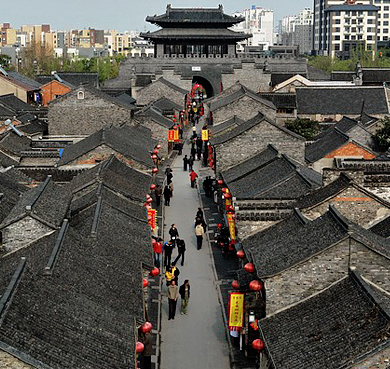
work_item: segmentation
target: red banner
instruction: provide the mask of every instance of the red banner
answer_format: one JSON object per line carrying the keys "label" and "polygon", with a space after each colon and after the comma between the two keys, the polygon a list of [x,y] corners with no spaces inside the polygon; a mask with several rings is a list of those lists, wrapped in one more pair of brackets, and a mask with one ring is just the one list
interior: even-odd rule
{"label": "red banner", "polygon": [[150,226],[152,231],[154,231],[156,227],[156,223],[157,211],[154,209],[148,209],[147,211],[147,215],[148,223]]}
{"label": "red banner", "polygon": [[175,130],[168,130],[168,142],[174,142],[175,140]]}

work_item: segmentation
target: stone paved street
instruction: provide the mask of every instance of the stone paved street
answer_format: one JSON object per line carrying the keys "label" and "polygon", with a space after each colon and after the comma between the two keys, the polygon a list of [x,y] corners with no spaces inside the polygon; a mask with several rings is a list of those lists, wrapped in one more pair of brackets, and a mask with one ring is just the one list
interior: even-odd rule
{"label": "stone paved street", "polygon": [[[209,245],[205,238],[202,249],[198,251],[196,247],[196,240],[194,232],[194,220],[197,209],[200,205],[197,190],[190,187],[189,172],[183,172],[182,159],[186,153],[189,157],[189,149],[188,144],[184,146],[183,155],[176,158],[172,165],[173,173],[174,193],[171,206],[165,208],[165,236],[172,222],[176,224],[181,238],[186,241],[185,266],[178,265],[181,272],[179,279],[179,286],[183,283],[185,279],[189,279],[191,287],[191,294],[188,311],[188,315],[180,315],[180,297],[178,301],[175,319],[168,321],[168,306],[165,282],[163,288],[162,321],[161,365],[161,369],[179,369],[183,368],[190,369],[209,368],[224,369],[229,368],[229,353],[218,295]],[[199,174],[200,168],[200,161],[195,161],[194,170]],[[173,258],[178,254],[174,249]]]}

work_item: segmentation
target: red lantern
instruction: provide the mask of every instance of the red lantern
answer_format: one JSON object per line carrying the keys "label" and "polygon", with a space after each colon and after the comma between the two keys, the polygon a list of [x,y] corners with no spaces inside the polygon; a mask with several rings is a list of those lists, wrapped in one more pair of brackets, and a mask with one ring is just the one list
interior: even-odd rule
{"label": "red lantern", "polygon": [[243,258],[245,257],[245,252],[241,249],[236,252],[237,257],[242,259]]}
{"label": "red lantern", "polygon": [[153,174],[157,174],[158,173],[158,169],[157,168],[153,168],[152,171]]}
{"label": "red lantern", "polygon": [[247,263],[247,265],[246,263],[244,267],[245,271],[247,271],[249,273],[253,273],[255,271],[255,267],[254,267],[253,263]]}
{"label": "red lantern", "polygon": [[234,280],[231,284],[231,286],[235,289],[239,289],[240,285],[239,287],[239,282],[236,280]]}
{"label": "red lantern", "polygon": [[249,286],[250,290],[255,291],[261,291],[262,287],[262,283],[257,280],[254,280],[250,282]]}
{"label": "red lantern", "polygon": [[151,209],[151,205],[147,203],[146,204],[146,209]]}
{"label": "red lantern", "polygon": [[258,339],[255,339],[252,343],[253,350],[254,349],[258,351],[264,350],[263,349],[264,345],[262,340]]}
{"label": "red lantern", "polygon": [[157,155],[154,154],[150,157],[154,160],[158,159],[157,158]]}
{"label": "red lantern", "polygon": [[222,179],[218,179],[218,183],[221,187],[223,184],[223,180]]}
{"label": "red lantern", "polygon": [[159,275],[159,269],[156,267],[152,269],[150,273],[150,275],[154,277],[158,275]]}
{"label": "red lantern", "polygon": [[138,354],[143,352],[144,348],[144,344],[140,342],[137,342],[136,347],[136,353]]}
{"label": "red lantern", "polygon": [[227,188],[222,188],[222,192],[225,193],[227,192]]}
{"label": "red lantern", "polygon": [[217,226],[218,228],[222,228],[223,225],[220,223],[218,223]]}
{"label": "red lantern", "polygon": [[229,193],[225,193],[225,198],[227,199],[231,199],[232,197],[231,193],[227,192]]}
{"label": "red lantern", "polygon": [[150,186],[150,190],[154,191],[153,190],[157,187],[156,186],[155,184],[151,184]]}
{"label": "red lantern", "polygon": [[143,279],[143,286],[144,288],[148,286],[149,284],[148,280],[147,279]]}
{"label": "red lantern", "polygon": [[[234,208],[231,204],[230,206],[228,206],[227,210],[230,212],[234,212]],[[225,198],[228,198],[226,195]]]}
{"label": "red lantern", "polygon": [[153,200],[150,196],[148,198],[147,196],[146,203],[150,204]]}
{"label": "red lantern", "polygon": [[157,150],[161,149],[161,145],[159,143],[157,146],[156,144],[156,149],[159,149]]}
{"label": "red lantern", "polygon": [[157,155],[158,154],[158,150],[156,149],[154,149],[153,152],[153,154]]}
{"label": "red lantern", "polygon": [[150,332],[152,329],[152,324],[149,322],[145,322],[145,323],[141,325],[141,331],[144,333]]}

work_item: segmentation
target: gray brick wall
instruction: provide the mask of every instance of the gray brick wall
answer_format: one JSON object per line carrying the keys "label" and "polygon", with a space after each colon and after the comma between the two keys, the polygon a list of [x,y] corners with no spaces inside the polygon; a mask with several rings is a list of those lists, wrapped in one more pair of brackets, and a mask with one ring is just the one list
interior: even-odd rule
{"label": "gray brick wall", "polygon": [[272,144],[281,152],[302,163],[304,162],[305,141],[294,137],[280,130],[267,122],[262,122],[251,129],[227,142],[216,147],[217,161],[217,172],[224,170],[245,160],[264,150],[268,144]]}
{"label": "gray brick wall", "polygon": [[386,217],[390,212],[390,208],[370,197],[366,194],[351,186],[337,195],[329,201],[327,201],[309,210],[304,210],[303,213],[311,219],[314,219],[325,213],[328,209],[330,203],[333,204],[338,211],[352,221],[366,228],[373,224],[376,220]]}
{"label": "gray brick wall", "polygon": [[184,106],[184,99],[185,95],[169,87],[162,83],[157,80],[151,84],[145,87],[138,91],[134,97],[137,101],[137,105],[147,105],[152,102],[162,97],[168,98],[181,106]]}
{"label": "gray brick wall", "polygon": [[159,156],[166,158],[168,157],[168,129],[153,121],[153,120],[146,116],[141,119],[139,119],[139,121],[141,125],[150,129],[152,134],[150,138],[157,140],[160,145],[161,145],[161,149],[159,151]]}
{"label": "gray brick wall", "polygon": [[[120,126],[126,123],[130,123],[131,114],[130,110],[121,107],[109,101],[97,96],[80,86],[79,88],[70,92],[70,93],[49,105],[48,118],[49,135],[89,135],[103,128],[107,128],[111,126]],[[76,94],[80,91],[84,91],[84,99],[78,99]]]}
{"label": "gray brick wall", "polygon": [[19,249],[28,244],[54,231],[53,229],[43,224],[30,216],[27,216],[22,219],[16,222],[11,224],[2,230],[3,238],[3,246],[7,252],[13,251]]}
{"label": "gray brick wall", "polygon": [[23,362],[17,358],[3,351],[0,351],[0,369],[33,369],[34,367],[27,364]]}
{"label": "gray brick wall", "polygon": [[348,265],[349,245],[348,240],[346,240],[316,256],[312,257],[307,261],[266,280],[265,285],[267,297],[266,311],[268,315],[298,302],[322,290],[338,280],[348,274]]}
{"label": "gray brick wall", "polygon": [[231,118],[235,115],[243,120],[248,120],[256,115],[260,112],[265,116],[274,122],[276,118],[276,110],[270,108],[264,104],[253,99],[248,96],[244,96],[230,104],[214,110],[213,112],[213,120],[215,125],[216,125],[226,120]]}

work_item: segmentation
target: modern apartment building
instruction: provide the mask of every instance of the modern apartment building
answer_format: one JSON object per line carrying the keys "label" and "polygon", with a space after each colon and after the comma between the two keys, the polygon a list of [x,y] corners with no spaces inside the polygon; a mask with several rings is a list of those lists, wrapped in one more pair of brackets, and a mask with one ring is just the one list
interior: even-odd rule
{"label": "modern apartment building", "polygon": [[237,51],[243,51],[245,46],[261,46],[263,50],[268,50],[268,48],[274,44],[274,15],[273,10],[263,9],[252,4],[251,8],[243,10],[244,11],[234,13],[233,16],[245,17],[244,21],[233,26],[232,30],[239,32],[243,32],[253,36],[239,43],[237,47]]}
{"label": "modern apartment building", "polygon": [[385,36],[389,30],[389,6],[386,11],[384,6],[380,7],[372,4],[371,0],[362,0],[358,3],[354,0],[341,1],[339,0],[314,0],[313,50],[314,53],[321,55],[328,55],[346,58],[350,57],[352,50],[360,48],[370,51],[375,52],[377,47],[377,41],[386,40]]}

